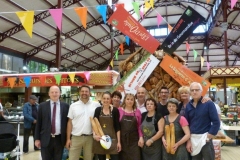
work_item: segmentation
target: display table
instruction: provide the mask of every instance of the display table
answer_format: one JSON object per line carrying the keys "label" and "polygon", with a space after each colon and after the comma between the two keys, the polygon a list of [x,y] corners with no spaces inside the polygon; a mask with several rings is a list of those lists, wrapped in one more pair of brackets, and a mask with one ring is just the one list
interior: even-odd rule
{"label": "display table", "polygon": [[223,126],[221,127],[225,130],[231,130],[240,131],[240,126]]}
{"label": "display table", "polygon": [[240,118],[236,118],[238,119],[236,120],[232,117],[223,117],[220,119],[224,121],[225,120],[226,120],[239,121],[240,121]]}

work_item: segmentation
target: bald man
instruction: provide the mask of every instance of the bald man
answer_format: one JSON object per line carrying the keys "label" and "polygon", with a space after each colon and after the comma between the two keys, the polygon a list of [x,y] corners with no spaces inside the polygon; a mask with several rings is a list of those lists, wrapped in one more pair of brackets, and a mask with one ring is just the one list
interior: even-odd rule
{"label": "bald man", "polygon": [[61,160],[62,158],[64,145],[66,144],[66,131],[68,118],[67,117],[69,106],[67,103],[61,102],[59,100],[60,94],[60,90],[58,86],[52,86],[49,90],[49,94],[50,100],[46,102],[41,103],[39,106],[38,114],[38,118],[35,131],[35,143],[36,147],[41,148],[41,152],[42,160]]}
{"label": "bald man", "polygon": [[137,99],[136,97],[137,105],[138,109],[142,112],[140,113],[143,113],[147,111],[145,106],[146,94],[146,89],[144,87],[140,87],[137,89],[137,94],[136,95]]}

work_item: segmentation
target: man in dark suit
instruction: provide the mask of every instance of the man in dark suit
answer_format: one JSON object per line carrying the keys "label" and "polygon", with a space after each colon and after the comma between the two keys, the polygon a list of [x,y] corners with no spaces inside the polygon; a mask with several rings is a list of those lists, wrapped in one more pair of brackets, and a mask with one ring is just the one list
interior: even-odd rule
{"label": "man in dark suit", "polygon": [[69,106],[67,103],[61,102],[59,100],[60,94],[60,90],[58,86],[51,86],[49,92],[50,101],[44,102],[39,105],[38,116],[38,120],[36,125],[35,136],[35,145],[39,148],[41,148],[41,155],[43,160],[61,160],[62,158],[63,150],[64,146],[66,143],[66,130],[68,118],[67,117]]}

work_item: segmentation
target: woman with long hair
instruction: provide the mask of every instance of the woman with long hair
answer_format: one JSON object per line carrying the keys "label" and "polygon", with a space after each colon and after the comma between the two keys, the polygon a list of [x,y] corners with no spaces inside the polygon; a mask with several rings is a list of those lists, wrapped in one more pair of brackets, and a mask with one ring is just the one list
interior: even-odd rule
{"label": "woman with long hair", "polygon": [[120,115],[120,119],[121,130],[120,128],[121,136],[121,140],[122,150],[119,155],[120,159],[121,160],[140,160],[141,158],[140,146],[142,146],[144,142],[142,132],[140,127],[141,121],[141,113],[139,109],[137,109],[135,97],[133,94],[127,94],[125,95],[122,107],[118,108]]}
{"label": "woman with long hair", "polygon": [[109,92],[105,92],[102,96],[102,106],[97,108],[96,108],[94,116],[98,119],[104,134],[110,136],[112,141],[111,147],[107,150],[102,147],[99,142],[101,138],[100,136],[94,135],[95,142],[94,140],[93,144],[93,153],[98,155],[99,160],[106,160],[106,154],[110,154],[111,160],[117,160],[119,159],[118,154],[121,150],[120,135],[120,133],[119,112],[117,108],[112,106],[111,105],[111,93]]}
{"label": "woman with long hair", "polygon": [[164,119],[161,115],[157,114],[157,103],[153,98],[149,98],[145,101],[145,105],[147,112],[142,113],[142,120],[141,129],[143,133],[144,140],[144,144],[142,148],[142,160],[160,160],[162,155],[161,156],[161,151],[162,145],[161,138],[163,134],[164,128],[163,130],[164,124]]}

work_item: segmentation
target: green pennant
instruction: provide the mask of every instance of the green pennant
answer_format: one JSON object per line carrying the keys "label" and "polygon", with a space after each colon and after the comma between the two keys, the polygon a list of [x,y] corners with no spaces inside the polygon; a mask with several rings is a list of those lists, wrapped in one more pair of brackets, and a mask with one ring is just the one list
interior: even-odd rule
{"label": "green pennant", "polygon": [[118,54],[119,50],[117,50],[115,54],[115,59],[118,60]]}
{"label": "green pennant", "polygon": [[54,75],[56,82],[57,85],[61,84],[60,83],[62,74],[57,74],[55,75]]}
{"label": "green pennant", "polygon": [[198,52],[195,50],[193,50],[194,58],[194,63],[196,59],[197,58]]}
{"label": "green pennant", "polygon": [[138,17],[139,20],[140,17],[139,6],[139,2],[132,2],[132,3],[134,10]]}

